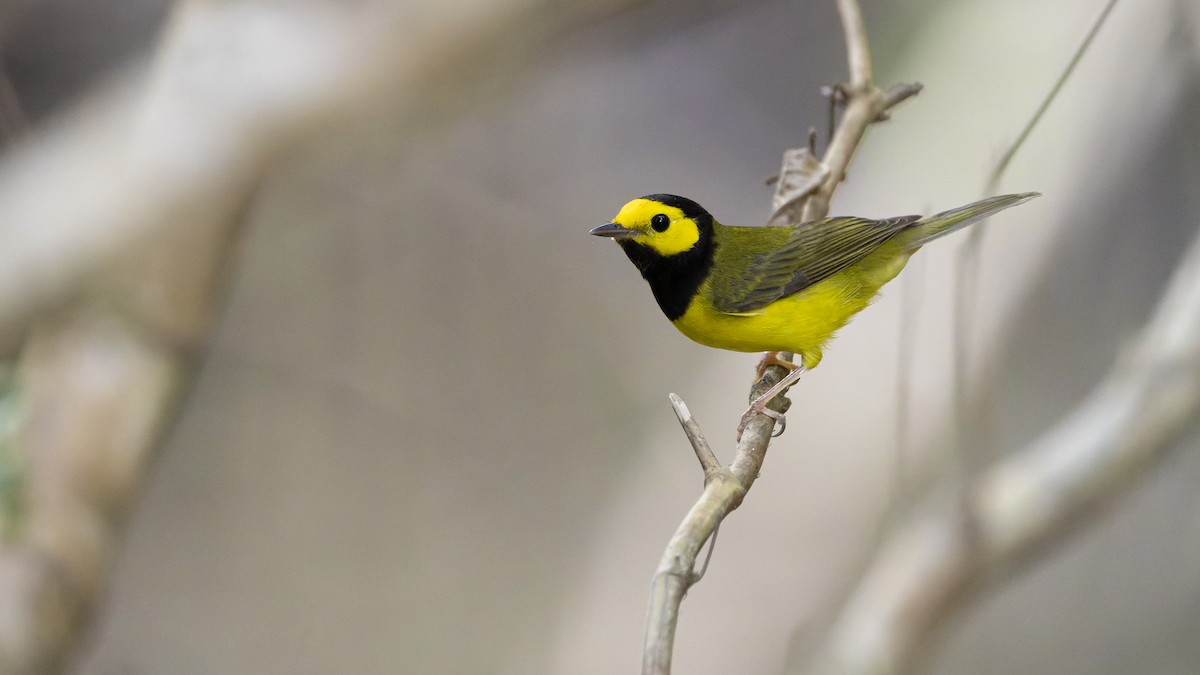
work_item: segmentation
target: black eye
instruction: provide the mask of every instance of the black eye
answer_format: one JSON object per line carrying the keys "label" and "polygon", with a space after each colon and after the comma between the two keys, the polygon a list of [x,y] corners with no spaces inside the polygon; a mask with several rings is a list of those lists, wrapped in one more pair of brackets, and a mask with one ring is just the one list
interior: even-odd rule
{"label": "black eye", "polygon": [[663,232],[667,230],[670,224],[670,220],[666,214],[657,214],[650,220],[651,227],[658,232]]}

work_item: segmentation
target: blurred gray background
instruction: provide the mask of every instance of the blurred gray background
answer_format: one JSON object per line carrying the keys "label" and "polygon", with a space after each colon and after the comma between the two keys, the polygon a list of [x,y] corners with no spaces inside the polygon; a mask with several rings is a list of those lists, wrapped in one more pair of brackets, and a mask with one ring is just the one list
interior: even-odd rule
{"label": "blurred gray background", "polygon": [[[79,673],[598,673],[637,671],[649,581],[666,540],[701,488],[701,474],[665,400],[671,390],[686,399],[726,461],[757,357],[700,348],[673,331],[624,255],[585,233],[635,196],[662,191],[691,196],[729,225],[765,221],[781,152],[827,122],[819,87],[845,77],[841,30],[831,2],[774,0],[748,3],[651,2],[536,46],[522,67],[461,91],[414,116],[377,108],[325,124],[281,157],[254,199],[226,306],[194,387],[129,524],[111,595],[82,653]],[[1145,319],[1180,251],[1200,224],[1200,12],[1186,0],[1123,3],[1000,187],[1004,191],[1040,190],[1046,196],[994,220],[983,249],[970,374],[972,422],[959,451],[978,466],[1029,441],[1086,393]],[[708,575],[685,600],[675,655],[678,673],[784,672],[815,639],[823,616],[862,566],[896,489],[895,475],[935,477],[950,455],[952,303],[959,237],[925,249],[898,281],[833,344],[823,365],[794,390],[787,434],[773,444],[759,484],[724,528]],[[1200,670],[1200,456],[1195,433],[1179,452],[1066,544],[959,615],[925,666],[932,673],[1194,673]],[[880,83],[919,80],[928,88],[868,135],[832,212],[878,217],[948,208],[979,198],[988,171],[1045,94],[1101,6],[1095,0],[864,3]],[[3,12],[4,67],[35,127],[152,50],[168,3],[25,1]],[[897,392],[908,391],[908,419],[899,426]]]}

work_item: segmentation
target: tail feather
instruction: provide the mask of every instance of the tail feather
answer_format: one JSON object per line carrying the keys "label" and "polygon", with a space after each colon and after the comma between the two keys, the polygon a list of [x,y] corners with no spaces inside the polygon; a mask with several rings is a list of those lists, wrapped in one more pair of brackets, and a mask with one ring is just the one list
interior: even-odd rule
{"label": "tail feather", "polygon": [[906,250],[914,250],[933,240],[949,234],[1002,210],[1025,202],[1040,195],[1036,192],[996,196],[923,218],[901,233]]}

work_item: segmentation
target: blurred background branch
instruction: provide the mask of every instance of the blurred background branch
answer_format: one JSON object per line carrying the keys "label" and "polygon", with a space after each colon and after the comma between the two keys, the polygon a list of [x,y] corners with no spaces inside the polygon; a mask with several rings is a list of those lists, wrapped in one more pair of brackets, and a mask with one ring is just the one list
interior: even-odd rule
{"label": "blurred background branch", "polygon": [[[190,0],[178,4],[153,58],[9,152],[0,171],[0,333],[21,344],[16,376],[6,383],[20,410],[0,485],[7,508],[0,528],[0,673],[52,673],[65,665],[105,589],[122,516],[133,501],[207,337],[243,217],[269,162],[327,118],[398,99],[410,115],[447,84],[438,79],[453,72],[456,87],[479,71],[497,67],[496,56],[518,58],[512,49],[489,50],[524,32],[569,26],[626,2],[594,2],[530,16],[537,2],[489,2],[467,7],[443,4],[225,2]],[[0,75],[0,129],[7,143],[25,131],[19,101],[6,76]]]}
{"label": "blurred background branch", "polygon": [[160,235],[156,242],[124,257],[109,272],[100,274],[88,298],[74,301],[35,320],[21,350],[14,391],[23,413],[14,443],[20,482],[13,486],[19,505],[3,523],[6,535],[0,547],[0,673],[45,673],[58,671],[68,660],[106,588],[123,515],[138,494],[150,462],[173,415],[206,334],[241,213],[233,213],[205,228],[194,222]]}
{"label": "blurred background branch", "polygon": [[0,333],[28,312],[70,292],[84,274],[140,238],[187,217],[201,219],[255,182],[273,157],[332,117],[387,102],[409,115],[421,112],[441,97],[527,55],[531,37],[564,30],[628,4],[632,0],[600,0],[578,5],[545,5],[535,0],[502,0],[464,4],[365,2],[272,3],[249,0],[186,0],[177,6],[159,52],[118,85],[89,101],[9,155],[0,170]]}
{"label": "blurred background branch", "polygon": [[805,672],[880,675],[911,672],[934,638],[961,606],[1039,557],[1062,546],[1068,534],[1095,520],[1099,511],[1112,505],[1128,486],[1156,466],[1200,418],[1200,242],[1198,234],[1184,256],[1146,328],[1098,387],[1078,406],[1032,444],[997,463],[969,482],[963,500],[950,498],[932,513],[919,513],[896,527],[835,621],[828,644]]}
{"label": "blurred background branch", "polygon": [[[749,358],[691,345],[667,326],[634,276],[584,234],[632,196],[659,191],[690,195],[730,225],[764,221],[766,195],[749,190],[777,165],[779,150],[828,118],[818,90],[847,68],[835,2],[630,0],[623,2],[216,2],[24,0],[0,6],[0,54],[29,133],[7,138],[0,174],[0,399],[0,500],[4,646],[13,668],[53,667],[74,651],[78,673],[356,672],[614,673],[637,670],[647,575],[696,492],[694,465],[660,404],[663,390],[678,391],[702,420],[732,419],[744,409]],[[981,260],[971,390],[992,390],[994,428],[965,462],[983,472],[1068,412],[1093,387],[1117,348],[1140,329],[1200,217],[1196,193],[1198,9],[1188,0],[1123,3],[1010,172],[1011,189],[1041,189],[1047,196],[989,234]],[[837,595],[866,563],[894,481],[896,333],[910,322],[907,493],[945,484],[953,242],[927,251],[836,341],[825,364],[793,392],[792,433],[773,441],[772,463],[728,532],[676,635],[675,670],[692,673],[781,672],[791,630],[825,625]],[[1197,667],[1200,454],[1181,451],[1053,556],[1040,556],[984,602],[960,603],[930,673],[1191,674]],[[858,152],[831,210],[877,217],[962,203],[1041,96],[1100,2],[892,2],[861,0],[880,82],[918,75],[927,88]],[[920,278],[919,312],[895,302]],[[710,426],[714,447],[732,440]]]}

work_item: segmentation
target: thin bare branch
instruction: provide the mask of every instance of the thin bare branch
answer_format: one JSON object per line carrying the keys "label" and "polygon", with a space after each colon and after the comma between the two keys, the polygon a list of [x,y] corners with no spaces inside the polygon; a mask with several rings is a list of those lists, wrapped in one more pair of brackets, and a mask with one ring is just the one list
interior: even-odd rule
{"label": "thin bare branch", "polygon": [[[706,457],[699,458],[707,473],[704,491],[689,511],[669,541],[658,566],[652,586],[643,656],[643,675],[665,675],[670,673],[680,603],[688,589],[698,580],[693,571],[698,552],[728,514],[739,506],[761,471],[776,420],[766,415],[756,415],[746,426],[729,467],[710,472]],[[837,0],[846,35],[851,84],[847,89],[846,108],[821,162],[814,161],[812,150],[793,151],[786,157],[773,199],[776,212],[771,219],[795,222],[826,216],[831,196],[845,176],[846,169],[868,126],[881,118],[888,105],[894,105],[918,92],[920,85],[910,85],[889,98],[873,84],[867,34],[856,0]],[[789,373],[782,366],[771,366],[753,387],[748,400],[755,400]],[[781,395],[767,404],[770,409],[782,414],[791,403]],[[780,358],[791,359],[793,355],[785,353]]]}
{"label": "thin bare branch", "polygon": [[699,426],[686,404],[677,394],[670,393],[669,398],[675,413],[684,431],[692,445],[705,476],[705,482],[709,481],[711,476],[720,471],[722,466],[710,447]]}
{"label": "thin bare branch", "polygon": [[[774,419],[760,414],[748,425],[735,452],[735,458],[728,468],[719,466],[711,473],[706,469],[704,490],[671,537],[661,558],[652,585],[643,655],[643,674],[670,674],[675,633],[680,605],[687,590],[700,579],[693,571],[700,549],[715,532],[726,515],[740,505],[745,494],[758,476],[775,424]],[[750,395],[755,398],[787,372],[781,367],[772,367]],[[778,397],[767,405],[778,412],[785,412],[789,403],[784,397]]]}
{"label": "thin bare branch", "polygon": [[[1118,1],[1109,0],[1092,25],[1065,68],[1022,131],[997,163],[989,177],[984,193],[984,197],[993,195],[998,189],[999,183],[1010,163],[1060,92],[1087,51]],[[972,231],[981,231],[981,228],[976,228]]]}
{"label": "thin bare branch", "polygon": [[707,480],[703,493],[689,511],[669,541],[655,574],[647,617],[648,624],[643,653],[643,674],[670,674],[675,631],[678,620],[678,613],[684,594],[696,581],[692,571],[700,549],[728,513],[740,504],[746,489],[728,469],[722,469]]}
{"label": "thin bare branch", "polygon": [[[980,253],[987,230],[983,223],[971,228],[956,263],[958,282],[955,287],[954,309],[955,335],[953,346],[954,400],[955,436],[961,435],[966,425],[966,411],[963,407],[968,399],[967,381],[970,362],[968,349],[974,330]],[[996,195],[1001,180],[1011,162],[1061,91],[1113,10],[1117,0],[1108,0],[1058,78],[1018,136],[1004,153],[989,176],[982,197]],[[987,410],[989,406],[985,400],[975,408]],[[956,457],[958,464],[962,464],[961,457]],[[959,447],[961,443],[953,443],[954,447]]]}
{"label": "thin bare branch", "polygon": [[877,88],[872,87],[859,91],[854,91],[847,102],[841,121],[827,149],[822,162],[828,171],[828,175],[821,187],[813,192],[802,213],[802,221],[814,220],[827,215],[834,190],[844,179],[852,156],[868,127],[879,118],[884,109],[884,94]]}
{"label": "thin bare branch", "polygon": [[873,86],[872,68],[868,37],[862,12],[857,0],[837,0],[837,6],[843,27],[848,56],[850,79],[850,88],[855,92],[864,90]]}
{"label": "thin bare branch", "polygon": [[919,94],[923,89],[923,85],[919,83],[905,83],[890,87],[885,93],[884,98],[884,113],[881,114],[881,119],[887,119],[887,111],[902,102]]}
{"label": "thin bare branch", "polygon": [[[781,172],[774,181],[776,189],[773,195],[773,212],[765,225],[772,226],[784,226],[797,224],[826,215],[828,211],[828,197],[823,198],[824,210],[810,206],[812,196],[824,186],[831,196],[838,183],[830,183],[831,165],[840,166],[843,177],[850,158],[827,153],[823,161],[816,159],[814,132],[810,131],[809,142],[805,148],[785,150]],[[894,86],[883,96],[883,108],[874,121],[885,121],[888,117],[888,111],[893,107],[918,94],[924,87],[918,83],[908,83]],[[838,92],[844,89],[835,88]]]}

